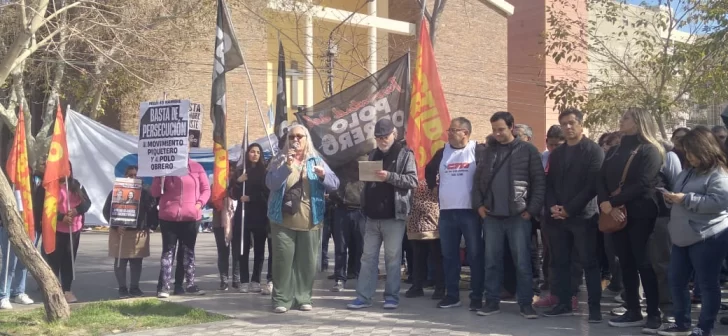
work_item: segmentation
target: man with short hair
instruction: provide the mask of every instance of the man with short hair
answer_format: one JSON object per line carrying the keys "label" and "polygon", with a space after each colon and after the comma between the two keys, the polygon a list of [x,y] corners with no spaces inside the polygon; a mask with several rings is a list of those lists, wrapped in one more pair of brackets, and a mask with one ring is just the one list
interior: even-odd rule
{"label": "man with short hair", "polygon": [[728,139],[728,130],[725,126],[721,125],[715,125],[711,130],[711,131],[716,138],[718,138],[719,142],[723,145],[725,144],[727,139]]}
{"label": "man with short hair", "polygon": [[517,297],[521,315],[530,319],[539,318],[532,306],[533,295],[531,259],[531,217],[541,214],[545,189],[545,180],[543,167],[539,165],[541,157],[537,148],[531,144],[514,137],[513,132],[515,123],[512,115],[508,112],[497,112],[490,119],[495,142],[489,143],[474,178],[472,194],[472,205],[478,212],[484,222],[483,226],[485,242],[485,275],[486,303],[478,315],[486,316],[499,313],[500,289],[503,279],[503,268],[504,238],[508,238],[511,252],[515,258],[517,274]]}
{"label": "man with short hair", "polygon": [[[425,168],[426,181],[430,189],[438,188],[439,203],[440,207],[439,228],[445,278],[446,295],[438,304],[439,308],[457,307],[461,305],[459,297],[460,269],[460,248],[461,237],[465,238],[466,252],[471,270],[471,278],[470,311],[476,311],[482,307],[483,285],[483,247],[482,230],[476,213],[472,208],[472,201],[470,195],[477,166],[476,153],[478,147],[475,141],[470,140],[472,126],[468,119],[461,117],[452,120],[448,131],[448,142],[443,148],[438,150]],[[439,175],[439,185],[437,180]]]}
{"label": "man with short hair", "polygon": [[531,127],[525,124],[516,124],[513,130],[514,136],[525,142],[531,142],[533,138],[533,131]]}
{"label": "man with short hair", "polygon": [[401,275],[402,241],[406,228],[405,221],[410,211],[412,190],[416,188],[418,183],[414,152],[398,140],[398,132],[391,119],[380,119],[375,125],[374,132],[377,148],[371,151],[368,158],[369,161],[382,161],[382,170],[376,172],[377,182],[366,182],[360,199],[361,207],[366,220],[365,227],[363,253],[361,257],[361,266],[356,290],[357,298],[346,306],[350,309],[359,309],[371,307],[372,299],[377,287],[379,256],[380,247],[384,244],[384,255],[386,271],[386,281],[384,293],[384,309],[398,309]]}
{"label": "man with short hair", "polygon": [[596,180],[605,156],[598,144],[583,135],[583,113],[576,109],[567,109],[559,114],[559,121],[567,142],[553,150],[550,156],[548,173],[546,177],[546,217],[548,228],[547,232],[551,250],[551,265],[554,269],[552,291],[558,298],[558,304],[544,316],[570,316],[574,314],[571,303],[573,294],[570,272],[573,255],[572,247],[576,247],[585,273],[589,311],[588,323],[598,323],[602,321],[600,304],[601,296],[601,274],[598,259],[597,247],[598,225],[598,209],[596,201]]}

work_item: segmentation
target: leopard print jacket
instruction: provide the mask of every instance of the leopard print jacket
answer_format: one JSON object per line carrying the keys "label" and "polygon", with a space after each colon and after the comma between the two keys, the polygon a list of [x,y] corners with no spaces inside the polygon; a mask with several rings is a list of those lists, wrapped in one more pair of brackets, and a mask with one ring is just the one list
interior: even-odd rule
{"label": "leopard print jacket", "polygon": [[407,221],[407,235],[410,240],[422,240],[439,239],[438,223],[439,219],[439,201],[437,195],[434,190],[428,189],[425,179],[419,181],[418,187],[414,191],[411,211]]}

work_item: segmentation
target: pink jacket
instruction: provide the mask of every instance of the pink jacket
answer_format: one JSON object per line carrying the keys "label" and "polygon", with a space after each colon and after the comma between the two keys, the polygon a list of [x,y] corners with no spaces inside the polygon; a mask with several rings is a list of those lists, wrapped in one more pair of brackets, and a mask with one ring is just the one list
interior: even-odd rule
{"label": "pink jacket", "polygon": [[[69,210],[68,203],[70,203],[70,208],[72,209],[78,207],[82,202],[82,198],[70,192],[70,202],[66,201],[68,195],[65,187],[61,186],[60,191],[58,203],[59,213],[63,215],[67,214]],[[61,216],[60,215],[56,226],[56,231],[66,233],[75,232],[79,231],[83,225],[83,217],[81,213],[73,218],[72,226],[69,229],[69,226],[62,222]],[[72,227],[72,231],[70,230]]]}
{"label": "pink jacket", "polygon": [[[159,219],[172,222],[193,221],[197,221],[201,219],[202,213],[201,209],[208,201],[210,197],[210,187],[206,172],[200,164],[191,160],[189,162],[189,174],[184,176],[171,176],[165,177],[164,188],[164,192],[162,195],[161,177],[154,177],[151,188],[151,193],[153,197],[161,197],[159,203]],[[195,206],[199,204],[200,210]]]}

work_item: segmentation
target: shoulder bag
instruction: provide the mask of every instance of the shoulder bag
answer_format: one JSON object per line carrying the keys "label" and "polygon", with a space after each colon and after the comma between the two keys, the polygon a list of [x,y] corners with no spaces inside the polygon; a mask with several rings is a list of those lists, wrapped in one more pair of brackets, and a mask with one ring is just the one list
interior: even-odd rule
{"label": "shoulder bag", "polygon": [[[621,222],[614,219],[610,213],[605,213],[600,210],[600,214],[598,227],[601,232],[608,233],[613,233],[621,230],[627,225],[627,209],[623,204],[622,206],[614,208],[615,209],[622,212],[625,219]],[[641,147],[640,144],[636,149],[632,151],[630,156],[624,168],[619,186],[616,190],[611,193],[611,197],[618,195],[621,191],[621,189],[625,182],[628,171],[634,158]]]}

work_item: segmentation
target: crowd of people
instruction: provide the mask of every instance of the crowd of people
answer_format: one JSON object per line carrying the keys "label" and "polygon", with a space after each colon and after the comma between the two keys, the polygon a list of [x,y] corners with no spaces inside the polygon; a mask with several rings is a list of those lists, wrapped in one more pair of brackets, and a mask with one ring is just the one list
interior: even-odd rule
{"label": "crowd of people", "polygon": [[[220,289],[271,295],[274,313],[284,313],[291,309],[313,310],[313,285],[317,272],[328,270],[328,240],[333,236],[335,256],[331,292],[344,291],[348,280],[356,279],[356,298],[346,305],[350,310],[372,307],[380,273],[379,256],[383,246],[385,279],[383,309],[397,309],[404,264],[411,286],[403,295],[411,299],[424,296],[427,288],[434,287],[431,297],[441,309],[461,307],[460,288],[462,265],[470,266],[469,309],[482,317],[500,313],[500,301],[515,296],[521,315],[528,319],[574,315],[579,306],[577,295],[583,283],[587,290],[588,323],[601,323],[603,298],[624,303],[611,311],[610,327],[641,327],[644,333],[664,335],[711,335],[719,310],[728,310],[721,302],[721,282],[727,281],[728,229],[728,160],[725,147],[728,131],[723,126],[675,129],[669,142],[659,140],[657,125],[647,110],[629,109],[622,115],[618,132],[603,134],[597,143],[585,135],[582,111],[566,108],[547,132],[545,153],[534,147],[532,130],[507,112],[497,112],[490,117],[492,132],[482,144],[472,139],[472,123],[463,117],[453,119],[447,131],[448,141],[425,166],[424,179],[419,180],[414,152],[404,143],[391,119],[380,119],[375,126],[376,149],[333,171],[314,147],[309,131],[301,125],[290,126],[279,143],[279,154],[265,162],[260,144],[248,145],[239,164],[232,163],[228,208],[213,211],[213,230],[217,246]],[[149,256],[150,232],[159,228],[163,240],[157,296],[165,299],[171,294],[205,294],[195,283],[195,244],[203,207],[210,201],[210,186],[203,167],[190,160],[188,176],[154,178],[151,187],[142,191],[137,227],[109,229],[109,257],[113,257],[120,297],[143,296],[139,283],[143,258]],[[81,184],[71,176],[60,194],[56,251],[45,257],[59,278],[68,302],[77,301],[72,292],[73,265],[85,213],[91,204]],[[0,278],[0,309],[33,302],[24,292],[26,272],[13,253],[1,271],[9,270],[9,284]],[[358,161],[382,161],[372,181],[359,181]],[[36,172],[34,198],[38,213],[42,207],[42,168]],[[266,244],[269,250],[266,284],[261,283]],[[701,308],[697,324],[692,325],[691,310],[696,303]],[[6,230],[0,230],[0,249],[8,246]],[[103,210],[108,220],[112,196],[110,192]],[[136,178],[136,166],[127,167],[125,177]],[[126,280],[126,265],[132,270],[129,287]],[[251,249],[253,253],[252,275],[249,268]],[[642,314],[643,291],[647,316]]]}

